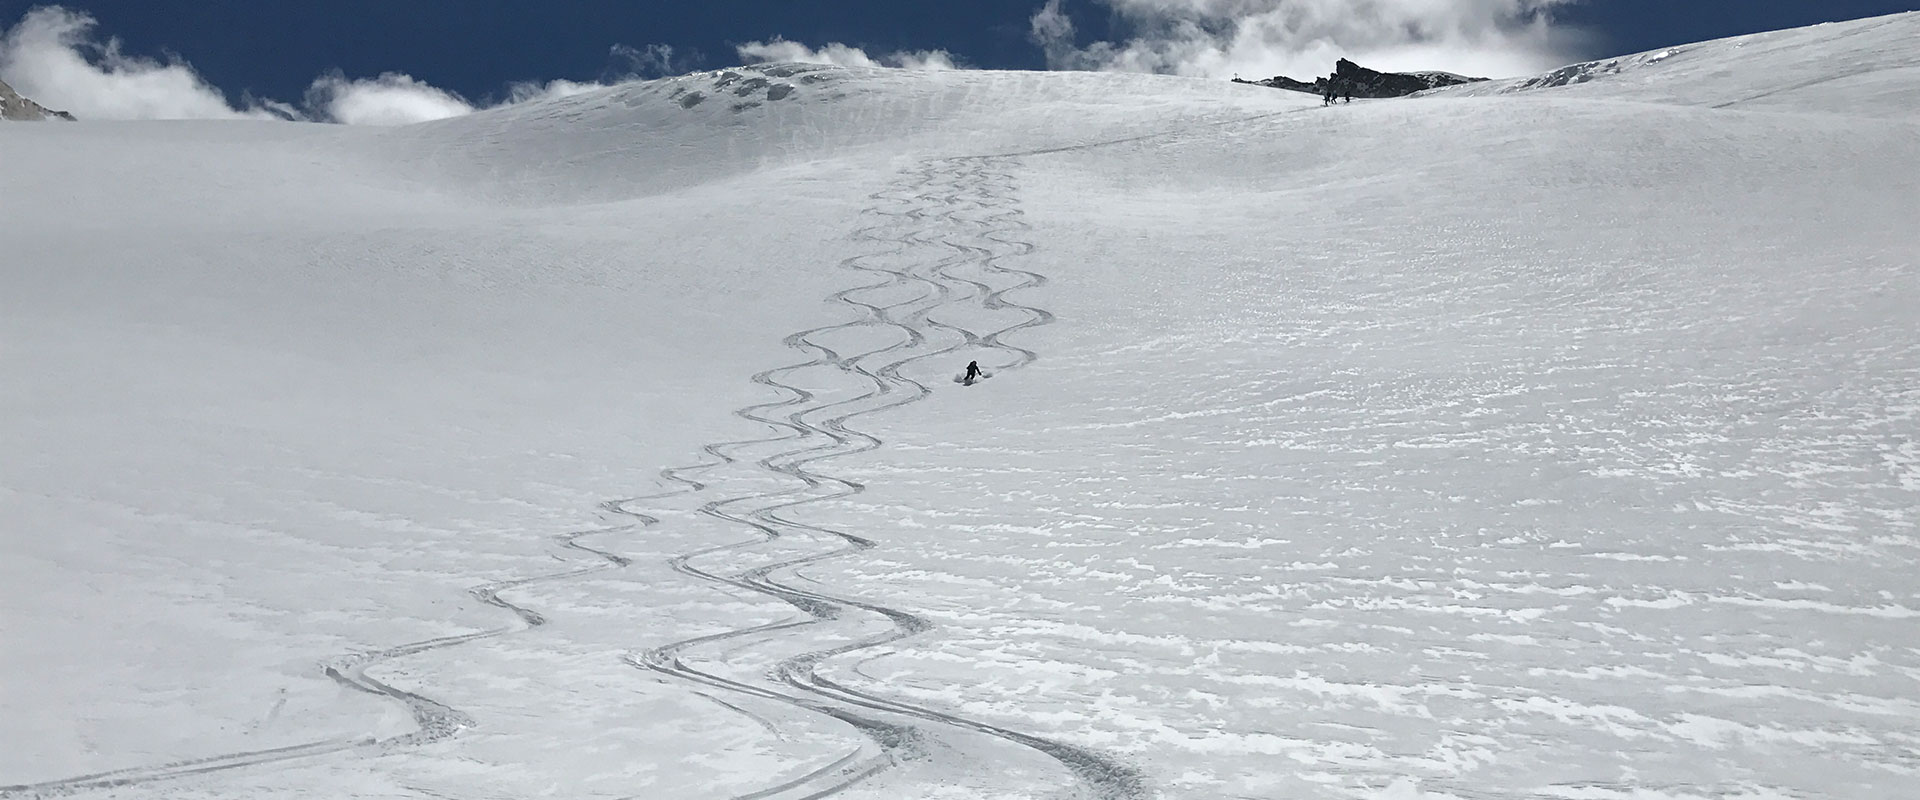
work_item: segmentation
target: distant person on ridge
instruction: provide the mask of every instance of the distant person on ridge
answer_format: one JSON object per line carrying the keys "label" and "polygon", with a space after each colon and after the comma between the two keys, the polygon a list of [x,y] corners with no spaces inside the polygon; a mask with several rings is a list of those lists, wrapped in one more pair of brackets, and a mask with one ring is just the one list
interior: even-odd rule
{"label": "distant person on ridge", "polygon": [[973,383],[977,378],[983,374],[976,361],[970,361],[967,366],[965,375],[963,382],[967,384]]}

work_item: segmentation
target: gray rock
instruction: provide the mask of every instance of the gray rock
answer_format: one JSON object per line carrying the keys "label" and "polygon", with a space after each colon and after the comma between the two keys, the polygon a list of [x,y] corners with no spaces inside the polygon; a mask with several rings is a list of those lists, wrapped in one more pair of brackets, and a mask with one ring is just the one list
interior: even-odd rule
{"label": "gray rock", "polygon": [[1385,73],[1363,67],[1346,59],[1340,59],[1331,75],[1307,82],[1279,76],[1259,81],[1235,80],[1239,82],[1322,95],[1331,88],[1337,95],[1359,98],[1386,98],[1401,97],[1440,87],[1488,80],[1484,78],[1472,78],[1445,72],[1433,71],[1405,73]]}
{"label": "gray rock", "polygon": [[0,81],[0,119],[19,121],[33,121],[49,119],[58,119],[72,121],[76,118],[68,112],[50,110],[20,95],[4,81]]}

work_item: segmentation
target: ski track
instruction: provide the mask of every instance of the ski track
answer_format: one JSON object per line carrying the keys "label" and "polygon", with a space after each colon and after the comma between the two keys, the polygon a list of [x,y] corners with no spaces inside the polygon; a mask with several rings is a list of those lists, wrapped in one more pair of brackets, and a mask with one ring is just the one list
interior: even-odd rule
{"label": "ski track", "polygon": [[581,544],[581,538],[630,531],[657,521],[644,515],[628,515],[638,522],[618,527],[578,531],[553,537],[558,548],[583,553],[602,562],[571,570],[480,584],[467,590],[480,603],[507,611],[514,616],[514,624],[483,631],[417,641],[375,651],[347,654],[324,661],[319,668],[326,677],[352,690],[389,698],[405,707],[414,720],[416,731],[386,738],[371,736],[341,738],[102,772],[34,784],[0,786],[0,798],[41,798],[65,796],[85,791],[119,788],[354,751],[372,756],[448,739],[475,723],[469,715],[427,696],[392,686],[367,674],[368,670],[395,659],[523,632],[547,624],[544,615],[500,597],[500,592],[515,588],[565,580],[630,565],[628,558]]}
{"label": "ski track", "polygon": [[[1012,156],[978,156],[925,161],[870,198],[863,215],[882,218],[853,236],[885,249],[845,260],[841,266],[875,276],[876,282],[838,292],[831,299],[859,311],[859,319],[792,334],[785,342],[812,358],[754,375],[752,381],[780,391],[786,399],[738,409],[736,416],[769,427],[769,437],[709,444],[703,464],[663,470],[662,477],[685,493],[709,488],[692,475],[729,465],[750,464],[799,484],[786,490],[724,497],[700,506],[699,513],[752,530],[754,537],[680,555],[669,562],[681,574],[781,600],[803,614],[799,619],[744,627],[676,642],[628,656],[629,664],[691,683],[839,720],[860,731],[872,745],[791,780],[740,796],[736,800],[827,798],[904,761],[929,758],[925,739],[964,730],[1037,751],[1060,764],[1088,797],[1117,800],[1149,797],[1151,791],[1138,771],[1090,750],[900,701],[827,679],[817,669],[829,660],[884,647],[932,629],[932,622],[907,610],[795,586],[796,569],[870,549],[876,542],[851,533],[797,522],[786,513],[801,506],[853,496],[865,487],[816,470],[819,462],[879,448],[884,442],[847,424],[855,418],[907,406],[929,397],[929,387],[901,373],[904,367],[974,347],[1001,354],[993,369],[1017,368],[1036,360],[1035,352],[1003,341],[1008,335],[1053,321],[1051,313],[1008,299],[1008,293],[1044,285],[1046,277],[1001,263],[1035,249],[1018,235],[1027,228],[1013,196]],[[813,649],[778,660],[759,682],[721,675],[730,657],[759,643],[790,643],[787,634],[811,635]],[[824,543],[828,548],[735,571],[702,565],[716,556],[747,557],[776,541],[790,547],[797,540]],[[786,379],[793,374],[823,367],[832,368],[859,393],[830,402]],[[857,330],[892,330],[904,338],[859,354],[844,355],[820,341],[828,335]],[[890,629],[833,645],[829,623],[858,615],[885,619]],[[975,310],[1017,312],[1020,322],[983,333],[962,322]],[[625,514],[638,499],[608,504],[607,509]],[[689,661],[707,651],[720,651],[698,665]],[[909,297],[885,304],[866,296]],[[747,451],[770,448],[774,451],[754,459]]]}
{"label": "ski track", "polygon": [[[395,736],[344,737],[95,773],[40,783],[0,786],[0,798],[45,798],[146,784],[351,752],[371,757],[446,740],[476,723],[467,713],[428,696],[383,682],[368,672],[393,660],[524,632],[546,624],[543,614],[504,598],[502,592],[627,567],[630,559],[580,542],[587,537],[633,532],[658,524],[657,518],[629,507],[708,489],[696,476],[724,465],[748,464],[799,485],[787,490],[719,498],[700,507],[702,514],[752,530],[755,537],[676,556],[668,563],[681,574],[780,600],[805,614],[801,619],[724,631],[627,655],[626,663],[737,696],[760,698],[806,713],[833,717],[860,731],[874,746],[735,800],[788,800],[829,797],[909,759],[927,758],[924,728],[971,731],[1036,751],[1058,762],[1093,799],[1134,800],[1152,795],[1140,773],[1097,752],[895,700],[823,678],[815,670],[830,659],[882,647],[929,630],[933,623],[906,610],[792,586],[776,576],[875,547],[872,539],[789,520],[780,511],[856,495],[865,487],[812,469],[817,462],[876,449],[884,442],[846,425],[852,419],[917,403],[932,394],[927,386],[900,373],[904,367],[971,348],[1001,353],[995,371],[1022,367],[1038,358],[1033,351],[1004,341],[1005,336],[1053,321],[1051,313],[1007,298],[1009,293],[1046,284],[1046,277],[1001,263],[1032,252],[1009,170],[1022,154],[955,157],[921,162],[874,196],[862,215],[878,219],[852,236],[886,249],[846,259],[840,266],[874,276],[876,282],[840,291],[829,299],[859,311],[860,319],[791,334],[784,342],[812,358],[755,374],[750,380],[783,394],[785,399],[738,409],[733,415],[771,428],[770,437],[707,444],[703,462],[660,471],[670,491],[602,503],[601,509],[630,523],[554,536],[558,549],[599,562],[573,569],[481,584],[467,590],[477,602],[509,612],[512,622],[501,627],[332,657],[319,664],[321,674],[351,690],[390,699],[408,710],[416,730]],[[749,650],[758,642],[852,615],[868,614],[890,622],[891,630],[787,657],[775,666],[765,686],[729,678],[689,664],[682,657],[710,646],[726,645]],[[729,573],[699,565],[709,555],[749,556],[764,545],[797,537],[834,543],[832,548]],[[830,333],[891,328],[905,339],[855,355],[844,355],[815,340]],[[856,396],[829,401],[782,378],[824,366],[861,388]],[[966,325],[967,311],[1018,312],[1020,322],[982,333]],[[783,736],[776,723],[713,697],[719,705]],[[1162,134],[1038,151],[1042,154],[1156,138]],[[911,289],[912,299],[885,303],[862,296]],[[756,459],[746,452],[771,446],[781,449]]]}

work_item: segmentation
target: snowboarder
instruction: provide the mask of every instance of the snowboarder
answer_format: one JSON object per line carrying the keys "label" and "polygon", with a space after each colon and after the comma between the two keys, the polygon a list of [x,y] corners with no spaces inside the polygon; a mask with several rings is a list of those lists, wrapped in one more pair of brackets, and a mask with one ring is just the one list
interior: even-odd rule
{"label": "snowboarder", "polygon": [[965,375],[963,381],[964,384],[970,385],[983,374],[976,361],[970,361],[967,366]]}

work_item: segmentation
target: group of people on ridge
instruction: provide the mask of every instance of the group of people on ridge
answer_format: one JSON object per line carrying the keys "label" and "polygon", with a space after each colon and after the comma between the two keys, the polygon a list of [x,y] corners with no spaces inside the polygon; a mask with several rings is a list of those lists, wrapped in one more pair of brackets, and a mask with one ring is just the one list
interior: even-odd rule
{"label": "group of people on ridge", "polygon": [[1346,103],[1351,103],[1352,97],[1352,86],[1341,85],[1330,81],[1324,85],[1323,106],[1333,105],[1342,94]]}

